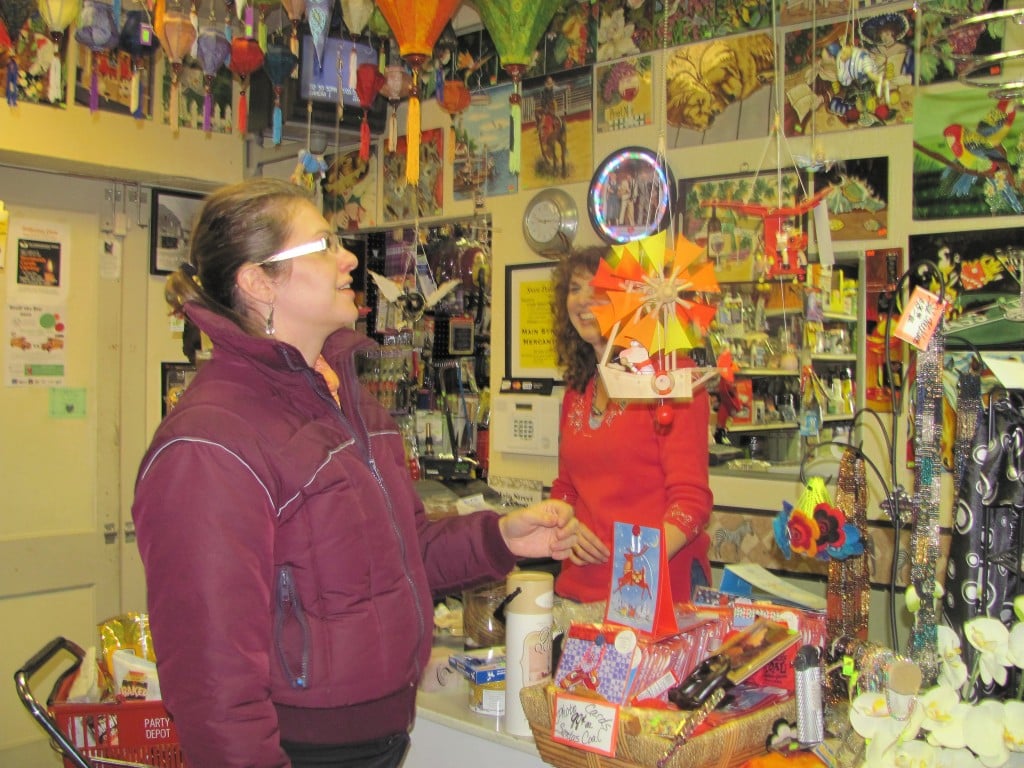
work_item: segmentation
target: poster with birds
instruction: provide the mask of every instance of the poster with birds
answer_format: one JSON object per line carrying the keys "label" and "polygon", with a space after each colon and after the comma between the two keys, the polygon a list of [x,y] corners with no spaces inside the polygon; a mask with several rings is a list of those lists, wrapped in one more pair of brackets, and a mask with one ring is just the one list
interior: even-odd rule
{"label": "poster with birds", "polygon": [[953,91],[924,91],[918,95],[918,117],[915,122],[913,182],[913,216],[915,220],[985,216],[1017,216],[1024,213],[1024,176],[1021,172],[1024,159],[1021,142],[1022,119],[1017,118],[1018,106],[1016,99],[993,99],[982,89],[964,88]]}

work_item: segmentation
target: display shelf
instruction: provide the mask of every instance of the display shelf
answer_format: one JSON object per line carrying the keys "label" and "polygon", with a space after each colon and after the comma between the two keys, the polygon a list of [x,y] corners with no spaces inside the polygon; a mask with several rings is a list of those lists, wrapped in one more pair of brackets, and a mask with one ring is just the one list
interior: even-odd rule
{"label": "display shelf", "polygon": [[736,375],[751,377],[799,377],[800,373],[798,370],[789,370],[770,368],[750,368],[741,367],[736,371]]}
{"label": "display shelf", "polygon": [[836,422],[853,421],[855,414],[853,413],[848,413],[844,414],[835,414],[825,415],[821,417],[823,423],[832,423]]}
{"label": "display shelf", "polygon": [[839,322],[852,324],[856,324],[859,320],[858,316],[824,310],[823,315],[823,322]]}
{"label": "display shelf", "polygon": [[857,355],[854,353],[813,353],[809,356],[812,362],[857,362]]}
{"label": "display shelf", "polygon": [[736,424],[728,423],[726,428],[729,433],[743,433],[764,432],[794,430],[799,428],[799,422],[776,422],[756,424]]}

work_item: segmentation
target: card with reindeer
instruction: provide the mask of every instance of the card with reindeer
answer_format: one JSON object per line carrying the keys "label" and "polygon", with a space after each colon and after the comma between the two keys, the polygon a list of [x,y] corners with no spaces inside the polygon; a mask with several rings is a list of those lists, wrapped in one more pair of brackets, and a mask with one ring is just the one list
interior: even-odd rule
{"label": "card with reindeer", "polygon": [[614,526],[613,543],[612,575],[605,619],[609,622],[631,627],[641,632],[658,637],[677,633],[677,627],[673,607],[667,560],[662,533],[660,529],[617,521]]}

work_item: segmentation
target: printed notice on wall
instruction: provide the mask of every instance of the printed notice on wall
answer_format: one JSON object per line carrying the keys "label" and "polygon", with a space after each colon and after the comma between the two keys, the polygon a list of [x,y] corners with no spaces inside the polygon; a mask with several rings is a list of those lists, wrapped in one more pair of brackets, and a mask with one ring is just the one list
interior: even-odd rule
{"label": "printed notice on wall", "polygon": [[8,261],[8,288],[10,296],[33,296],[48,300],[63,299],[67,296],[70,261],[70,233],[65,223],[25,220],[13,220],[10,225],[7,241]]}
{"label": "printed notice on wall", "polygon": [[5,348],[5,375],[7,386],[30,386],[59,387],[64,385],[66,362],[65,339],[67,310],[64,304],[49,304],[25,302],[9,302],[6,307],[5,336],[8,342]]}

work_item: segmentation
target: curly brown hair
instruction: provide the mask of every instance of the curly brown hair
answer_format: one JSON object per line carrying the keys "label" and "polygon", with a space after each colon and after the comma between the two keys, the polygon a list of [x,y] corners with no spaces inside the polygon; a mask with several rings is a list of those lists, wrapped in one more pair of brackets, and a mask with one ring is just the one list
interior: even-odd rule
{"label": "curly brown hair", "polygon": [[595,375],[598,360],[593,346],[582,339],[570,320],[566,304],[571,281],[574,274],[581,271],[591,275],[596,274],[600,260],[610,253],[610,246],[589,246],[573,250],[560,259],[552,273],[553,295],[552,303],[555,345],[558,365],[565,369],[564,378],[567,386],[578,391],[583,391],[591,377]]}

